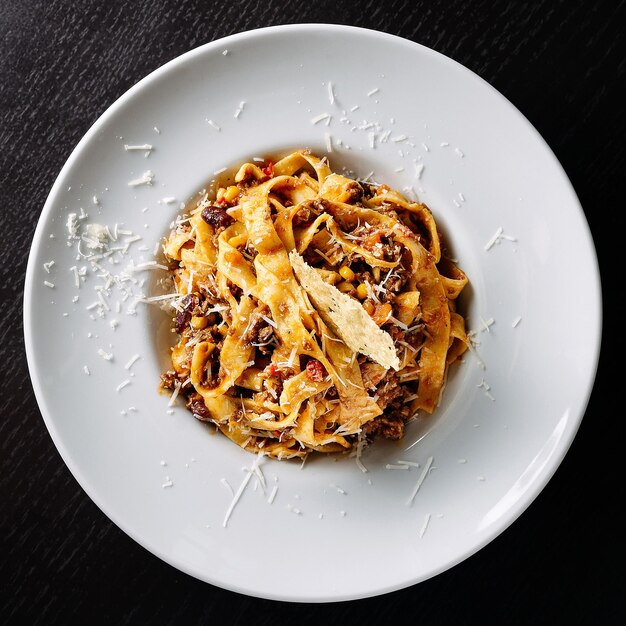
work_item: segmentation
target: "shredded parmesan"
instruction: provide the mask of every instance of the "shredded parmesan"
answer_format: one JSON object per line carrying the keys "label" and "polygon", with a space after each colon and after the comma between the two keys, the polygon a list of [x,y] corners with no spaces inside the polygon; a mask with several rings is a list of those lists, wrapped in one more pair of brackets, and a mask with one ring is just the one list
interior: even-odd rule
{"label": "shredded parmesan", "polygon": [[278,489],[278,485],[274,485],[271,492],[266,501],[270,504],[274,502]]}
{"label": "shredded parmesan", "polygon": [[259,464],[264,454],[259,453],[255,459],[255,460],[250,468],[246,468],[246,474],[232,500],[226,512],[223,522],[223,527],[227,527],[228,522],[236,505],[239,501],[249,482],[252,476]]}
{"label": "shredded parmesan", "polygon": [[153,146],[151,144],[131,145],[125,144],[123,148],[127,151],[147,151],[149,152],[153,150]]}
{"label": "shredded parmesan", "polygon": [[433,461],[433,457],[431,455],[427,460],[425,465],[418,479],[408,500],[407,501],[407,505],[411,505],[421,486],[427,476]]}
{"label": "shredded parmesan", "polygon": [[332,138],[329,132],[324,134],[327,152],[329,152],[329,153],[333,151]]}
{"label": "shredded parmesan", "polygon": [[428,526],[429,522],[431,518],[431,514],[429,513],[425,515],[424,521],[420,530],[419,535],[422,539],[424,535]]}
{"label": "shredded parmesan", "polygon": [[239,118],[239,117],[243,111],[244,107],[246,103],[245,101],[241,101],[238,108],[235,110],[234,115],[235,118]]}
{"label": "shredded parmesan", "polygon": [[142,176],[136,179],[134,179],[128,182],[128,186],[135,187],[143,185],[152,186],[153,181],[154,177],[154,173],[149,170],[144,172]]}
{"label": "shredded parmesan", "polygon": [[486,251],[490,250],[495,244],[499,244],[503,239],[509,241],[516,242],[517,240],[516,238],[508,235],[505,235],[502,227],[499,227],[496,231],[492,237],[484,247]]}
{"label": "shredded parmesan", "polygon": [[275,321],[263,314],[261,314],[261,317],[269,324],[273,327],[277,329],[278,327]]}
{"label": "shredded parmesan", "polygon": [[331,116],[327,113],[323,113],[318,115],[311,119],[311,124],[315,125],[322,121],[327,120],[329,120]]}
{"label": "shredded parmesan", "polygon": [[334,90],[332,82],[329,81],[327,86],[328,90],[328,95],[330,103],[330,104],[334,104],[335,102],[335,97]]}
{"label": "shredded parmesan", "polygon": [[126,379],[120,383],[116,388],[116,392],[118,392],[125,387],[131,384],[131,381],[128,379]]}

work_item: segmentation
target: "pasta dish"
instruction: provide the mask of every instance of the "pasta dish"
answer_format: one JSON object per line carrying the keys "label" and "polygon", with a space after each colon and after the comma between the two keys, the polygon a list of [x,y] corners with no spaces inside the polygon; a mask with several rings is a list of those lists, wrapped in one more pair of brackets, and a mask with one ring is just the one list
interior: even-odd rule
{"label": "pasta dish", "polygon": [[456,311],[456,300],[469,279],[447,255],[431,211],[422,203],[413,202],[389,187],[348,178],[332,171],[327,162],[302,149],[275,162],[245,162],[236,173],[233,185],[219,188],[213,200],[205,194],[188,213],[179,218],[163,246],[175,287],[170,301],[175,310],[174,329],[180,338],[171,351],[171,369],[162,375],[162,386],[183,397],[195,418],[214,423],[220,431],[244,449],[280,458],[304,457],[311,451],[338,452],[357,447],[378,436],[400,439],[406,424],[420,411],[432,414],[444,388],[448,366],[469,347],[464,318]]}

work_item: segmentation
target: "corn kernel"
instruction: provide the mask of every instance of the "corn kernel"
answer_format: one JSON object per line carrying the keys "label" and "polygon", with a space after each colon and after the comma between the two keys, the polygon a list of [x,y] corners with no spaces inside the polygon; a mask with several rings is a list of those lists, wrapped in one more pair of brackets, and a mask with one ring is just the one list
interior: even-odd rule
{"label": "corn kernel", "polygon": [[347,293],[354,290],[354,287],[352,283],[344,281],[343,281],[336,285],[337,289],[343,293]]}
{"label": "corn kernel", "polygon": [[348,281],[352,281],[354,280],[356,276],[349,266],[345,265],[339,269],[339,273],[344,279]]}
{"label": "corn kernel", "polygon": [[239,194],[239,189],[236,185],[232,185],[227,188],[223,194],[223,199],[228,202],[232,202]]}
{"label": "corn kernel", "polygon": [[208,321],[206,317],[197,316],[193,316],[190,322],[191,326],[196,330],[200,330],[204,329],[208,325]]}
{"label": "corn kernel", "polygon": [[360,283],[357,288],[356,291],[357,297],[362,300],[363,300],[367,297],[368,293],[367,285],[364,283]]}
{"label": "corn kernel", "polygon": [[216,201],[218,202],[222,202],[224,198],[225,189],[223,187],[219,187],[216,194]]}

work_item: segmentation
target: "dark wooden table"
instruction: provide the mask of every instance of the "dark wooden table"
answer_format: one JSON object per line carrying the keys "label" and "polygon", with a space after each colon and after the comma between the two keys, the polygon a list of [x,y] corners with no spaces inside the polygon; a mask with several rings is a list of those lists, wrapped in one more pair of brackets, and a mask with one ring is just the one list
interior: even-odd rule
{"label": "dark wooden table", "polygon": [[[626,623],[624,489],[623,328],[617,327],[624,310],[621,301],[624,197],[623,186],[626,171],[624,105],[617,88],[624,84],[626,11],[624,2],[557,1],[519,2],[390,0],[361,2],[318,0],[309,3],[281,0],[216,2],[209,0],[113,0],[106,2],[47,0],[0,0],[0,341],[2,377],[0,415],[0,624],[187,624],[191,623],[258,624],[340,624],[352,617],[366,624],[592,624]],[[23,280],[32,234],[49,190],[76,143],[104,110],[144,75],[191,48],[232,33],[268,25],[301,22],[345,23],[391,32],[435,49],[471,68],[512,101],[538,129],[556,153],[580,197],[597,246],[604,286],[604,341],[596,386],[578,435],[554,478],[519,520],[475,556],[429,581],[388,595],[354,602],[308,606],[248,598],[202,583],[165,564],[126,536],[92,503],[68,471],[50,439],[34,398],[25,359],[22,329]],[[585,299],[585,284],[581,284],[571,303]],[[308,566],[304,556],[291,575]]]}

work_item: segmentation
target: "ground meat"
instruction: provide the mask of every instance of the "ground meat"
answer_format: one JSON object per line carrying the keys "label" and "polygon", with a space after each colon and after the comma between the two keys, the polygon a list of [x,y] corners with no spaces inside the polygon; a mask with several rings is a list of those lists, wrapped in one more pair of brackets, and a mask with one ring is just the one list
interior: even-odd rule
{"label": "ground meat", "polygon": [[303,203],[295,214],[292,221],[295,226],[301,225],[307,223],[311,221],[312,213],[310,207]]}
{"label": "ground meat", "polygon": [[376,389],[376,393],[378,397],[377,403],[383,410],[395,399],[403,395],[403,391],[399,384],[397,374],[396,372],[389,370]]}
{"label": "ground meat", "polygon": [[306,368],[306,374],[309,379],[316,382],[319,382],[323,380],[326,374],[325,368],[317,359],[312,359],[307,362]]}
{"label": "ground meat", "polygon": [[361,198],[371,199],[375,195],[377,190],[376,186],[367,182],[363,181],[358,181],[358,183],[362,189],[363,193]]}
{"label": "ground meat", "polygon": [[175,389],[176,385],[179,381],[177,376],[174,371],[170,370],[161,374],[161,381],[160,386],[164,389],[168,389],[172,390]]}
{"label": "ground meat", "polygon": [[228,214],[224,208],[213,205],[209,205],[202,210],[201,217],[207,224],[211,225],[216,229],[228,227],[234,220]]}
{"label": "ground meat", "polygon": [[268,354],[273,350],[267,345],[271,341],[274,335],[274,328],[268,325],[260,329],[258,335],[257,347],[259,351],[263,354]]}
{"label": "ground meat", "polygon": [[394,295],[399,293],[406,283],[408,278],[408,273],[404,271],[399,271],[401,272],[394,271],[386,281],[384,286],[386,293],[382,294],[381,299],[386,301],[392,298]]}
{"label": "ground meat", "polygon": [[386,369],[382,366],[376,363],[365,362],[360,366],[361,374],[365,388],[371,391],[374,391],[385,375]]}
{"label": "ground meat", "polygon": [[254,310],[250,315],[246,332],[242,335],[242,339],[244,346],[248,347],[252,344],[261,343],[259,336],[262,329],[269,325],[262,315],[267,315],[269,308],[265,305],[261,305]]}
{"label": "ground meat", "polygon": [[175,320],[175,328],[177,333],[180,335],[189,324],[195,307],[198,306],[199,299],[194,293],[183,297],[182,303],[183,309],[177,312]]}
{"label": "ground meat", "polygon": [[387,261],[393,262],[399,260],[402,253],[402,246],[391,238],[384,235],[380,237],[380,241],[383,246],[383,258]]}
{"label": "ground meat", "polygon": [[404,427],[405,423],[402,417],[396,414],[386,415],[383,414],[366,423],[363,427],[366,436],[372,437],[383,437],[387,439],[398,440],[402,438],[404,434]]}
{"label": "ground meat", "polygon": [[344,188],[349,192],[349,196],[344,200],[345,203],[350,204],[358,204],[362,202],[364,195],[364,189],[361,184],[356,181],[352,181]]}
{"label": "ground meat", "polygon": [[269,373],[271,366],[265,370],[266,378],[264,384],[265,390],[271,390],[270,395],[272,395],[274,403],[279,399],[283,389],[283,379],[280,373]]}
{"label": "ground meat", "polygon": [[405,331],[404,331],[392,322],[389,322],[382,327],[391,337],[395,345],[396,341],[401,341],[405,339]]}
{"label": "ground meat", "polygon": [[227,286],[232,295],[238,300],[240,299],[243,293],[243,290],[237,285],[228,279],[227,282]]}
{"label": "ground meat", "polygon": [[207,408],[201,395],[197,393],[192,393],[189,397],[186,404],[187,408],[191,411],[194,417],[201,421],[210,421],[211,417],[210,413]]}

